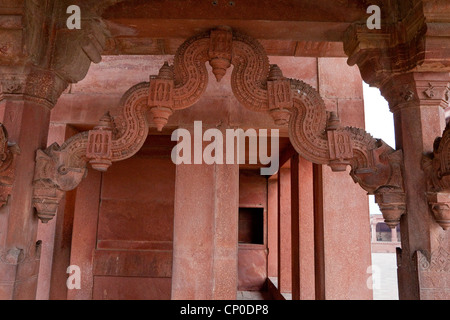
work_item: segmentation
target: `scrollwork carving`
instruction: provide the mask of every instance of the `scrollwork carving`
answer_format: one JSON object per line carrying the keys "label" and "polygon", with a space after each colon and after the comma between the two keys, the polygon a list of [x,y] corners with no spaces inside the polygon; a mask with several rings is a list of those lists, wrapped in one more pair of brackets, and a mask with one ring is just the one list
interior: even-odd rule
{"label": "scrollwork carving", "polygon": [[351,169],[350,174],[354,181],[370,194],[375,195],[375,201],[379,206],[386,224],[391,228],[395,228],[399,224],[401,216],[406,212],[406,199],[403,181],[403,154],[401,150],[394,150],[383,141],[379,139],[375,139],[369,134],[362,129],[350,127],[346,127],[353,145],[353,156],[350,160]]}
{"label": "scrollwork carving", "polygon": [[33,186],[33,205],[36,209],[39,219],[45,223],[52,219],[56,213],[60,202],[66,191],[72,190],[78,186],[87,173],[87,164],[90,163],[94,169],[102,171],[106,170],[112,162],[124,160],[135,154],[142,146],[148,134],[148,124],[146,118],[146,113],[149,108],[147,103],[148,97],[149,83],[145,82],[136,85],[129,89],[121,99],[120,107],[115,111],[119,114],[115,117],[107,113],[100,121],[99,125],[93,130],[82,132],[72,137],[60,146],[54,143],[45,150],[38,150],[36,156],[36,165]]}
{"label": "scrollwork carving", "polygon": [[270,68],[269,61],[264,49],[259,42],[254,39],[234,31],[233,36],[233,46],[232,63],[234,67],[231,78],[231,85],[233,93],[240,103],[250,110],[262,112],[267,112],[268,108],[267,78]]}
{"label": "scrollwork carving", "polygon": [[76,187],[86,172],[86,166],[89,161],[96,170],[105,171],[111,163],[129,158],[141,148],[148,134],[146,113],[150,111],[158,130],[162,130],[172,112],[189,107],[198,101],[207,87],[208,74],[205,64],[209,61],[217,80],[221,79],[230,65],[234,66],[231,78],[232,91],[240,103],[250,110],[270,113],[277,125],[289,125],[289,134],[292,145],[301,156],[314,163],[329,165],[335,171],[345,171],[347,166],[351,166],[351,177],[367,191],[375,196],[390,225],[395,226],[404,210],[404,198],[402,174],[402,153],[395,151],[380,140],[375,139],[361,129],[341,126],[336,114],[327,112],[324,102],[317,90],[300,80],[285,78],[277,65],[270,65],[266,53],[258,41],[225,27],[222,27],[186,40],[178,49],[172,67],[165,63],[157,76],[151,76],[150,81],[137,84],[128,90],[121,99],[120,107],[102,119],[101,124],[92,130],[75,136],[61,146],[53,145],[46,150],[38,152],[35,182],[35,205],[44,221],[54,214],[63,191]]}

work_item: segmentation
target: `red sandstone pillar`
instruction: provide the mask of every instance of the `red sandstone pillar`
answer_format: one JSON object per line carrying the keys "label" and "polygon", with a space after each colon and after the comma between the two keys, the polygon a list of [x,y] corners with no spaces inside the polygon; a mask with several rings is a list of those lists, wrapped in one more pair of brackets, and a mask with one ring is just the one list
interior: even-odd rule
{"label": "red sandstone pillar", "polygon": [[426,198],[427,186],[426,176],[422,168],[422,155],[433,151],[433,143],[436,137],[441,136],[445,126],[444,108],[448,106],[448,98],[445,91],[450,81],[449,73],[410,73],[395,77],[381,88],[382,93],[389,102],[391,110],[394,114],[395,131],[397,148],[403,150],[404,160],[404,180],[407,212],[402,217],[400,222],[402,248],[398,255],[399,299],[449,299],[448,282],[441,280],[449,277],[448,260],[443,267],[436,266],[431,263],[429,267],[424,269],[418,264],[417,256],[419,252],[426,256],[428,260],[438,259],[442,252],[450,252],[450,233],[442,229],[434,220]]}
{"label": "red sandstone pillar", "polygon": [[269,250],[268,259],[268,277],[278,277],[278,191],[276,175],[268,179],[268,252]]}
{"label": "red sandstone pillar", "polygon": [[[373,298],[372,291],[367,286],[367,279],[371,276],[366,271],[371,265],[370,217],[367,193],[349,177],[350,168],[345,172],[333,172],[329,166],[323,166],[317,165],[315,170],[316,176],[316,246],[317,298],[330,300],[335,299],[358,299],[369,300]],[[318,87],[320,95],[324,100],[328,111],[336,111],[343,126],[349,126],[364,128],[364,107],[362,81],[359,70],[355,67],[343,66],[345,59],[335,58],[318,58]]]}
{"label": "red sandstone pillar", "polygon": [[[46,224],[42,223],[38,224],[38,239],[42,240],[42,246],[40,262],[40,273],[39,271],[37,294],[36,299],[41,300],[63,300],[67,299],[67,289],[66,282],[68,275],[66,271],[70,263],[70,254],[72,235],[74,206],[76,190],[66,192],[65,196],[61,201],[56,216]],[[48,138],[48,145],[56,142],[60,145],[69,138],[77,133],[77,130],[65,124],[50,124],[50,128]]]}
{"label": "red sandstone pillar", "polygon": [[282,293],[292,293],[292,278],[291,274],[292,270],[291,259],[291,187],[290,176],[289,161],[285,167],[280,169],[278,173],[278,290]]}
{"label": "red sandstone pillar", "polygon": [[70,265],[79,267],[81,279],[80,289],[73,289],[67,290],[67,300],[91,300],[93,296],[94,279],[93,268],[94,255],[97,242],[97,231],[101,193],[102,174],[98,171],[89,169],[87,176],[80,184],[77,189],[77,196],[75,202],[72,237],[71,242]]}
{"label": "red sandstone pillar", "polygon": [[291,214],[292,268],[292,300],[315,300],[315,279],[314,256],[314,201],[313,178],[313,167],[311,163],[300,157],[297,153],[291,159]]}
{"label": "red sandstone pillar", "polygon": [[4,119],[3,125],[8,129],[9,141],[14,142],[20,147],[21,153],[17,158],[13,188],[7,204],[0,211],[0,300],[8,299],[34,299],[36,295],[37,277],[39,270],[39,260],[40,244],[36,240],[38,220],[32,205],[32,184],[34,171],[36,150],[46,146],[50,112],[49,106],[38,101],[29,101],[20,96],[11,95],[6,97],[2,102],[5,106]]}
{"label": "red sandstone pillar", "polygon": [[316,230],[316,240],[318,283],[317,294],[319,299],[333,300],[337,299],[362,300],[369,300],[373,299],[372,290],[367,287],[367,281],[370,276],[367,271],[371,264],[370,220],[366,192],[344,174],[349,174],[349,168],[346,172],[332,172],[329,166],[318,166],[317,187],[321,191],[316,193],[317,197],[316,202],[316,228],[322,230]]}
{"label": "red sandstone pillar", "polygon": [[[46,147],[50,116],[50,112],[60,95],[68,83],[53,72],[43,69],[31,68],[16,74],[11,68],[11,73],[2,74],[0,80],[0,109],[4,110],[3,117],[3,124],[7,130],[9,142],[15,143],[20,149],[20,153],[13,164],[14,173],[12,186],[7,203],[0,210],[0,299],[35,299],[36,295],[41,243],[37,238],[38,219],[32,204],[33,185],[36,151]],[[4,67],[1,71],[9,69]]]}
{"label": "red sandstone pillar", "polygon": [[236,299],[238,279],[238,221],[239,199],[239,166],[236,160],[233,164],[178,164],[176,170],[174,222],[173,253],[172,286],[172,299],[178,300],[183,299],[205,300]]}

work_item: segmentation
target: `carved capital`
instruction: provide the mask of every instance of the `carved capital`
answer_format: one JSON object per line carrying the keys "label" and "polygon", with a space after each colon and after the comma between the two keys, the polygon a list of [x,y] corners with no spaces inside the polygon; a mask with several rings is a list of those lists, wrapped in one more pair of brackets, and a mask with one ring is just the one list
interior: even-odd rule
{"label": "carved capital", "polygon": [[0,100],[9,97],[14,98],[19,96],[26,100],[35,102],[44,106],[49,109],[53,108],[61,94],[67,87],[68,83],[60,77],[53,71],[32,67],[27,70],[24,70],[23,73],[9,73],[5,72],[0,79]]}
{"label": "carved capital", "polygon": [[395,76],[390,79],[380,88],[381,92],[388,102],[392,112],[396,112],[401,109],[404,108],[420,106],[439,106],[444,109],[448,107],[449,103],[450,81],[450,77],[448,73],[424,73],[413,72]]}

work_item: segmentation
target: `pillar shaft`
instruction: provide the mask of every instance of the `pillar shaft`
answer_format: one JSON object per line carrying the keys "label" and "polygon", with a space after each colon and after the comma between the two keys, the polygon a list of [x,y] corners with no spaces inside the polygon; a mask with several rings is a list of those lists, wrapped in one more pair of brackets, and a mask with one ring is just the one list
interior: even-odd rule
{"label": "pillar shaft", "polygon": [[295,154],[291,160],[291,211],[292,263],[292,300],[311,300],[315,299],[315,279],[314,256],[314,202],[313,179],[313,168],[311,163]]}
{"label": "pillar shaft", "polygon": [[102,175],[99,171],[93,170],[89,170],[86,178],[82,181],[77,189],[77,194],[75,202],[72,236],[71,240],[70,265],[76,266],[80,267],[81,279],[80,289],[73,289],[67,290],[67,300],[89,300],[93,299],[94,283],[93,264],[95,251],[97,243],[97,230],[101,197]]}
{"label": "pillar shaft", "polygon": [[[60,95],[67,86],[67,82],[52,71],[33,67],[23,69],[10,67],[2,70],[8,70],[0,76],[0,101],[1,107],[4,111],[3,124],[8,132],[8,141],[15,144],[20,150],[12,165],[12,180],[7,203],[0,210],[0,299],[35,299],[37,287],[41,241],[37,241],[37,235],[38,219],[32,204],[36,150],[46,148],[50,119],[50,112]],[[6,190],[1,185],[2,193]]]}
{"label": "pillar shaft", "polygon": [[292,286],[291,243],[291,193],[290,168],[281,168],[278,173],[278,290],[282,293],[292,293]]}
{"label": "pillar shaft", "polygon": [[371,241],[369,233],[370,227],[369,206],[365,191],[349,179],[345,179],[344,172],[332,172],[328,166],[317,165],[316,169],[315,212],[315,225],[316,275],[316,298],[328,300],[355,300],[371,300],[373,296],[372,291],[367,284],[370,275],[367,271],[372,264],[371,259]]}
{"label": "pillar shaft", "polygon": [[268,259],[268,277],[278,277],[278,197],[278,193],[277,180],[272,178],[268,180],[268,252],[269,250]]}
{"label": "pillar shaft", "polygon": [[[215,299],[236,299],[238,279],[238,221],[239,199],[239,166],[236,161],[235,164],[178,164],[176,170],[174,224],[172,286],[172,299],[199,299],[204,300]],[[198,150],[194,144],[193,150]]]}
{"label": "pillar shaft", "polygon": [[429,208],[427,197],[427,178],[422,167],[423,155],[432,152],[435,138],[442,135],[445,125],[444,107],[448,106],[448,97],[446,91],[450,80],[449,73],[411,73],[395,77],[382,88],[382,92],[388,101],[394,116],[395,131],[397,148],[403,150],[404,160],[404,185],[406,193],[406,213],[402,216],[400,224],[402,249],[397,258],[398,267],[399,299],[433,299],[442,297],[446,289],[436,285],[442,279],[448,277],[448,268],[435,273],[430,267],[425,271],[418,266],[418,254],[424,254],[430,261],[437,254],[443,250],[448,252],[450,243],[449,234],[440,228],[434,220]]}
{"label": "pillar shaft", "polygon": [[[36,299],[41,300],[63,300],[67,299],[67,290],[66,281],[68,277],[67,269],[70,264],[70,259],[75,202],[76,198],[77,190],[67,191],[65,197],[61,200],[56,217],[45,224],[42,223],[38,224],[38,239],[42,239],[42,248],[40,262],[40,269],[38,281],[38,286]],[[78,133],[76,129],[69,125],[65,124],[54,124],[50,124],[47,146],[55,142],[61,145],[72,136]]]}
{"label": "pillar shaft", "polygon": [[45,148],[47,139],[50,111],[47,106],[34,101],[24,100],[22,96],[17,97],[8,97],[3,100],[5,107],[3,124],[8,131],[10,142],[14,142],[20,147],[20,153],[15,164],[13,186],[7,203],[0,211],[0,300],[7,299],[34,299],[36,295],[37,279],[39,268],[39,259],[40,245],[36,240],[38,220],[34,213],[32,202],[32,187],[35,162],[35,151],[40,148]]}

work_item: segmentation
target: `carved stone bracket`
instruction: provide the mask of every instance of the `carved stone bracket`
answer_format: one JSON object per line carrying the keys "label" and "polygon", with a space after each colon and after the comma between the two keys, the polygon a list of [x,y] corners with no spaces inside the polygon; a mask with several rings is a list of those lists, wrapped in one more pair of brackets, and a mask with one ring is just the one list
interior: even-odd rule
{"label": "carved stone bracket", "polygon": [[14,23],[6,23],[2,28],[0,39],[0,100],[9,95],[22,95],[24,99],[34,101],[51,109],[68,84],[78,82],[84,78],[92,62],[97,63],[101,61],[101,55],[106,43],[109,33],[106,25],[100,18],[98,4],[83,1],[83,28],[70,30],[66,26],[67,15],[66,8],[74,2],[62,1],[25,1],[13,3],[5,6],[11,9],[6,11],[7,16],[2,16],[4,21],[14,21]]}
{"label": "carved stone bracket", "polygon": [[33,205],[36,209],[38,218],[45,224],[54,217],[60,202],[65,192],[74,189],[79,184],[86,173],[86,167],[76,158],[81,155],[82,144],[85,148],[87,143],[83,143],[82,136],[86,136],[86,133],[66,142],[61,148],[57,143],[53,144],[44,151],[40,150],[37,151],[35,173],[33,183]]}
{"label": "carved stone bracket", "polygon": [[38,240],[37,242],[33,243],[27,248],[20,248],[14,247],[7,250],[0,250],[0,263],[8,265],[17,265],[20,263],[28,262],[39,261],[41,255],[42,245],[42,241]]}
{"label": "carved stone bracket", "polygon": [[428,155],[424,155],[423,160],[423,166],[428,178],[428,201],[435,220],[445,231],[450,227],[450,125],[447,125],[442,136],[435,139],[433,153]]}
{"label": "carved stone bracket", "polygon": [[6,128],[0,123],[0,208],[4,206],[7,202],[9,197],[14,179],[14,163],[16,156],[20,154],[20,150],[18,146],[9,142],[8,141],[8,134]]}
{"label": "carved stone bracket", "polygon": [[93,130],[82,132],[70,138],[60,147],[56,142],[44,150],[38,150],[36,156],[36,165],[33,186],[33,205],[36,209],[38,218],[45,224],[55,216],[60,202],[66,191],[75,189],[86,175],[88,162],[94,169],[104,172],[113,162],[127,159],[136,153],[142,146],[148,134],[148,124],[146,118],[146,114],[149,108],[147,103],[148,97],[149,83],[143,82],[129,89],[124,95],[115,116],[108,113],[100,119],[99,124]]}
{"label": "carved stone bracket", "polygon": [[344,49],[348,57],[348,64],[353,65],[357,64],[360,68],[361,74],[365,82],[378,87],[384,83],[390,76],[391,74],[407,72],[423,62],[426,57],[426,45],[424,36],[427,31],[427,27],[422,9],[419,5],[407,4],[408,1],[400,1],[399,5],[395,0],[391,2],[386,3],[382,11],[384,15],[382,19],[381,29],[369,29],[365,22],[352,24],[346,31],[344,38]]}
{"label": "carved stone bracket", "polygon": [[[446,33],[441,31],[448,26],[448,16],[450,12],[450,7],[446,1],[424,1],[403,0],[399,1],[373,1],[369,3],[381,6],[381,29],[369,29],[365,21],[353,23],[346,31],[343,38],[344,50],[348,57],[348,65],[358,65],[363,79],[367,83],[376,87],[381,87],[391,78],[399,74],[411,72],[450,72],[450,63],[444,53],[450,48],[450,40]],[[433,91],[429,90],[426,94],[431,93],[428,97],[432,98]],[[407,93],[404,99],[408,99]]]}
{"label": "carved stone bracket", "polygon": [[146,114],[149,110],[159,131],[163,129],[172,113],[190,106],[197,102],[206,89],[208,74],[205,64],[209,62],[219,82],[230,65],[234,66],[231,77],[231,87],[238,101],[245,107],[251,110],[270,114],[277,125],[288,125],[291,144],[301,156],[314,163],[330,165],[334,171],[344,171],[350,165],[352,178],[371,194],[375,194],[381,209],[392,227],[397,223],[404,207],[401,152],[397,152],[380,140],[375,139],[361,129],[341,126],[336,114],[328,114],[323,100],[315,89],[301,80],[285,78],[278,65],[270,65],[266,53],[258,41],[225,27],[222,27],[186,40],[178,49],[172,67],[165,63],[156,76],[150,76],[150,81],[138,84],[127,91],[121,99],[120,108],[111,111],[94,130],[76,135],[61,146],[54,145],[44,151],[38,152],[35,182],[35,205],[43,222],[55,214],[62,192],[75,188],[84,176],[88,161],[96,170],[105,171],[111,163],[129,158],[139,150],[147,137],[148,129]]}

